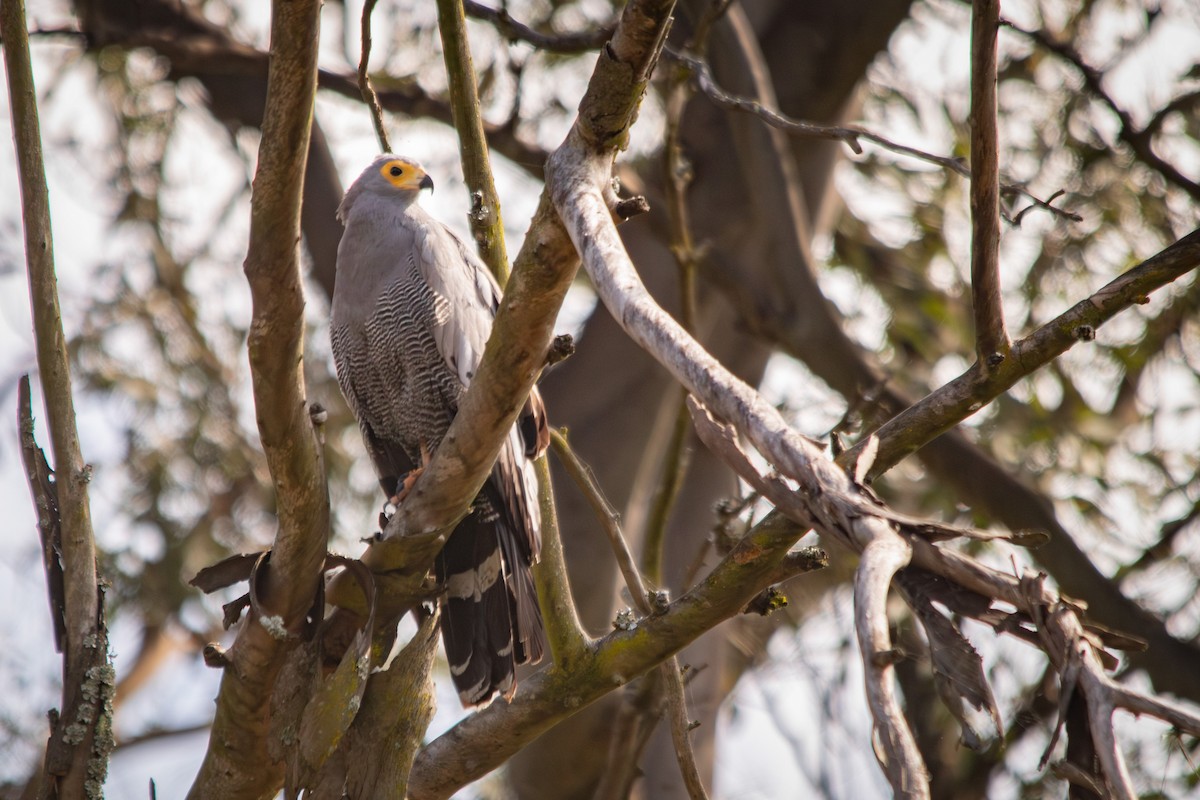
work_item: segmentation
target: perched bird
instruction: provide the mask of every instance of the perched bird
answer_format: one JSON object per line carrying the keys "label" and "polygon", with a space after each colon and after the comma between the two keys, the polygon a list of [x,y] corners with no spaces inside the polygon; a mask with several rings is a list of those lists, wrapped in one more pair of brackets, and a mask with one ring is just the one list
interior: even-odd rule
{"label": "perched bird", "polygon": [[[417,205],[418,194],[434,184],[418,162],[387,153],[374,160],[347,190],[337,213],[345,228],[338,250],[336,278],[332,304],[331,341],[339,383],[357,419],[384,492],[392,502],[402,502],[414,472],[422,469],[445,435],[482,357],[502,291],[488,269],[461,239]],[[550,441],[544,406],[535,387],[470,512],[452,533],[434,565],[442,594],[443,639],[454,683],[464,706],[482,704],[498,693],[510,699],[516,686],[515,665],[540,661],[545,648],[545,633],[530,569],[539,556],[540,518],[533,461]]]}

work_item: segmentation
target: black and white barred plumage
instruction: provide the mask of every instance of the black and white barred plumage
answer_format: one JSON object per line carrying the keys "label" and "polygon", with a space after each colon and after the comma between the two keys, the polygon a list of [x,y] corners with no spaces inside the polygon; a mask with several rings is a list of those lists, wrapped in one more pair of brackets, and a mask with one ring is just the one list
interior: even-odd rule
{"label": "black and white barred plumage", "polygon": [[[398,480],[437,448],[481,359],[501,293],[488,269],[462,241],[414,203],[421,189],[433,186],[419,163],[386,154],[376,159],[348,189],[337,214],[346,227],[339,247],[330,336],[339,382],[359,423],[385,494],[395,494]],[[485,702],[497,692],[509,698],[515,689],[515,664],[540,661],[546,641],[529,566],[538,559],[540,520],[532,461],[549,442],[544,407],[535,387],[468,517],[454,530],[436,563],[437,574],[443,589],[443,637],[454,683],[465,706]]]}

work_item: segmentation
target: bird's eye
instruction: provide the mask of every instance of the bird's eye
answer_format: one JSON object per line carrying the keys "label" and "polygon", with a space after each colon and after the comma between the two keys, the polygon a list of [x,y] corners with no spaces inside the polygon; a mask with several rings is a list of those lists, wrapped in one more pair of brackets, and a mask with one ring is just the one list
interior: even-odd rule
{"label": "bird's eye", "polygon": [[398,166],[393,165],[389,170],[390,174],[394,177],[398,177],[403,174],[403,170]]}

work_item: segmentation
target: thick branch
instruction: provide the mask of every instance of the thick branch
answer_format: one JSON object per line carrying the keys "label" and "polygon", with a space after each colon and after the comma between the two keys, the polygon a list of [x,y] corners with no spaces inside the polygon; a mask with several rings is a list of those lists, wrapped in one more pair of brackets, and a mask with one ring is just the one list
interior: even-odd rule
{"label": "thick branch", "polygon": [[[102,620],[95,547],[88,494],[90,471],[81,454],[73,402],[68,356],[57,289],[49,208],[35,87],[32,72],[24,6],[21,0],[0,1],[0,35],[2,39],[22,203],[25,253],[37,359],[54,458],[60,537],[65,640],[55,644],[63,650],[63,680],[62,711],[47,749],[45,791],[67,797],[85,797],[85,782],[107,774],[107,751],[111,746],[111,721],[102,706],[110,700],[113,681]],[[101,676],[107,676],[107,692],[96,690]]]}
{"label": "thick branch", "polygon": [[970,122],[971,150],[971,172],[970,201],[972,228],[971,269],[977,357],[985,373],[1008,354],[1010,343],[1004,320],[999,271],[1000,208],[999,203],[999,150],[997,126],[997,35],[999,24],[999,0],[976,0],[972,7],[971,60],[972,65]]}
{"label": "thick branch", "polygon": [[304,619],[320,581],[329,527],[329,505],[319,447],[307,411],[302,371],[303,297],[299,268],[300,202],[315,94],[320,2],[301,2],[278,2],[273,5],[271,56],[262,140],[251,202],[250,240],[245,269],[253,300],[253,314],[248,343],[253,388],[260,435],[276,491],[279,528],[258,603],[273,615],[270,633],[262,618],[249,617],[227,657],[208,754],[189,796],[194,797],[256,798],[275,791],[281,774],[271,767],[266,747],[269,701],[288,629]]}
{"label": "thick branch", "polygon": [[[643,286],[615,230],[601,188],[605,183],[607,165],[601,160],[559,150],[547,164],[548,188],[600,297],[628,334],[674,375],[690,391],[742,431],[777,469],[800,484],[800,495],[806,499],[803,520],[815,519],[819,530],[862,552],[877,541],[887,541],[898,535],[891,524],[878,515],[864,511],[866,499],[849,477],[825,459],[817,445],[791,430],[777,411],[756,392],[726,370],[653,301]],[[889,760],[901,765],[889,773],[894,791],[905,796],[927,797],[928,783],[920,777],[926,773],[914,746],[904,718],[890,712],[894,704],[878,703],[871,705]],[[875,616],[881,609],[877,603],[859,612]],[[870,663],[877,654],[864,647],[863,656]]]}

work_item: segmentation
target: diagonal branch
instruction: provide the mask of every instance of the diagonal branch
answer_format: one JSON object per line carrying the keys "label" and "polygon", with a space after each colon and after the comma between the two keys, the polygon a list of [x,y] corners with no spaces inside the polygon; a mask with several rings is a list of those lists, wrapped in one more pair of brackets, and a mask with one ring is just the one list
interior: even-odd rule
{"label": "diagonal branch", "polygon": [[[647,591],[631,551],[620,526],[618,512],[612,507],[596,482],[590,468],[578,458],[561,432],[552,431],[552,442],[561,463],[588,501],[608,538],[634,604],[643,619],[663,610],[654,606],[654,595]],[[707,793],[698,769],[689,737],[690,727],[680,666],[677,658],[673,656],[658,666],[665,687],[672,738],[684,783],[692,800],[707,800]]]}
{"label": "diagonal branch", "polygon": [[255,798],[276,790],[282,775],[267,753],[270,696],[291,630],[303,621],[319,585],[329,528],[329,504],[320,449],[309,418],[302,372],[303,294],[299,269],[300,203],[316,86],[319,1],[273,3],[271,55],[262,141],[251,201],[250,239],[245,271],[252,295],[253,311],[248,347],[259,432],[276,492],[279,529],[258,601],[270,616],[247,618],[227,656],[208,752],[189,797]]}
{"label": "diagonal branch", "polygon": [[985,372],[998,365],[1006,356],[1011,346],[1004,320],[999,270],[1000,209],[999,202],[999,150],[997,125],[997,35],[999,24],[999,0],[976,0],[972,7],[971,56],[971,97],[970,120],[971,160],[970,204],[972,228],[971,270],[977,358]]}
{"label": "diagonal branch", "polygon": [[[777,568],[805,530],[780,514],[769,514],[705,578],[661,613],[644,619],[630,630],[615,630],[594,644],[575,668],[566,670],[557,665],[536,673],[521,682],[511,703],[495,703],[468,717],[429,744],[417,757],[409,785],[411,800],[440,800],[451,796],[458,789],[504,763],[512,755],[559,722],[660,663],[723,620],[738,614],[748,601],[777,577]],[[814,559],[812,567],[820,567],[819,559]]]}
{"label": "diagonal branch", "polygon": [[[978,364],[895,416],[874,433],[879,439],[879,450],[869,474],[872,478],[881,474],[934,438],[955,426],[1023,378],[1051,361],[1078,343],[1094,340],[1096,329],[1120,312],[1133,305],[1143,303],[1148,295],[1200,266],[1200,233],[1198,229],[1131,269],[1053,320],[1013,344],[1010,358],[997,368],[985,372]],[[841,455],[841,463],[854,463],[865,447],[865,440]]]}

